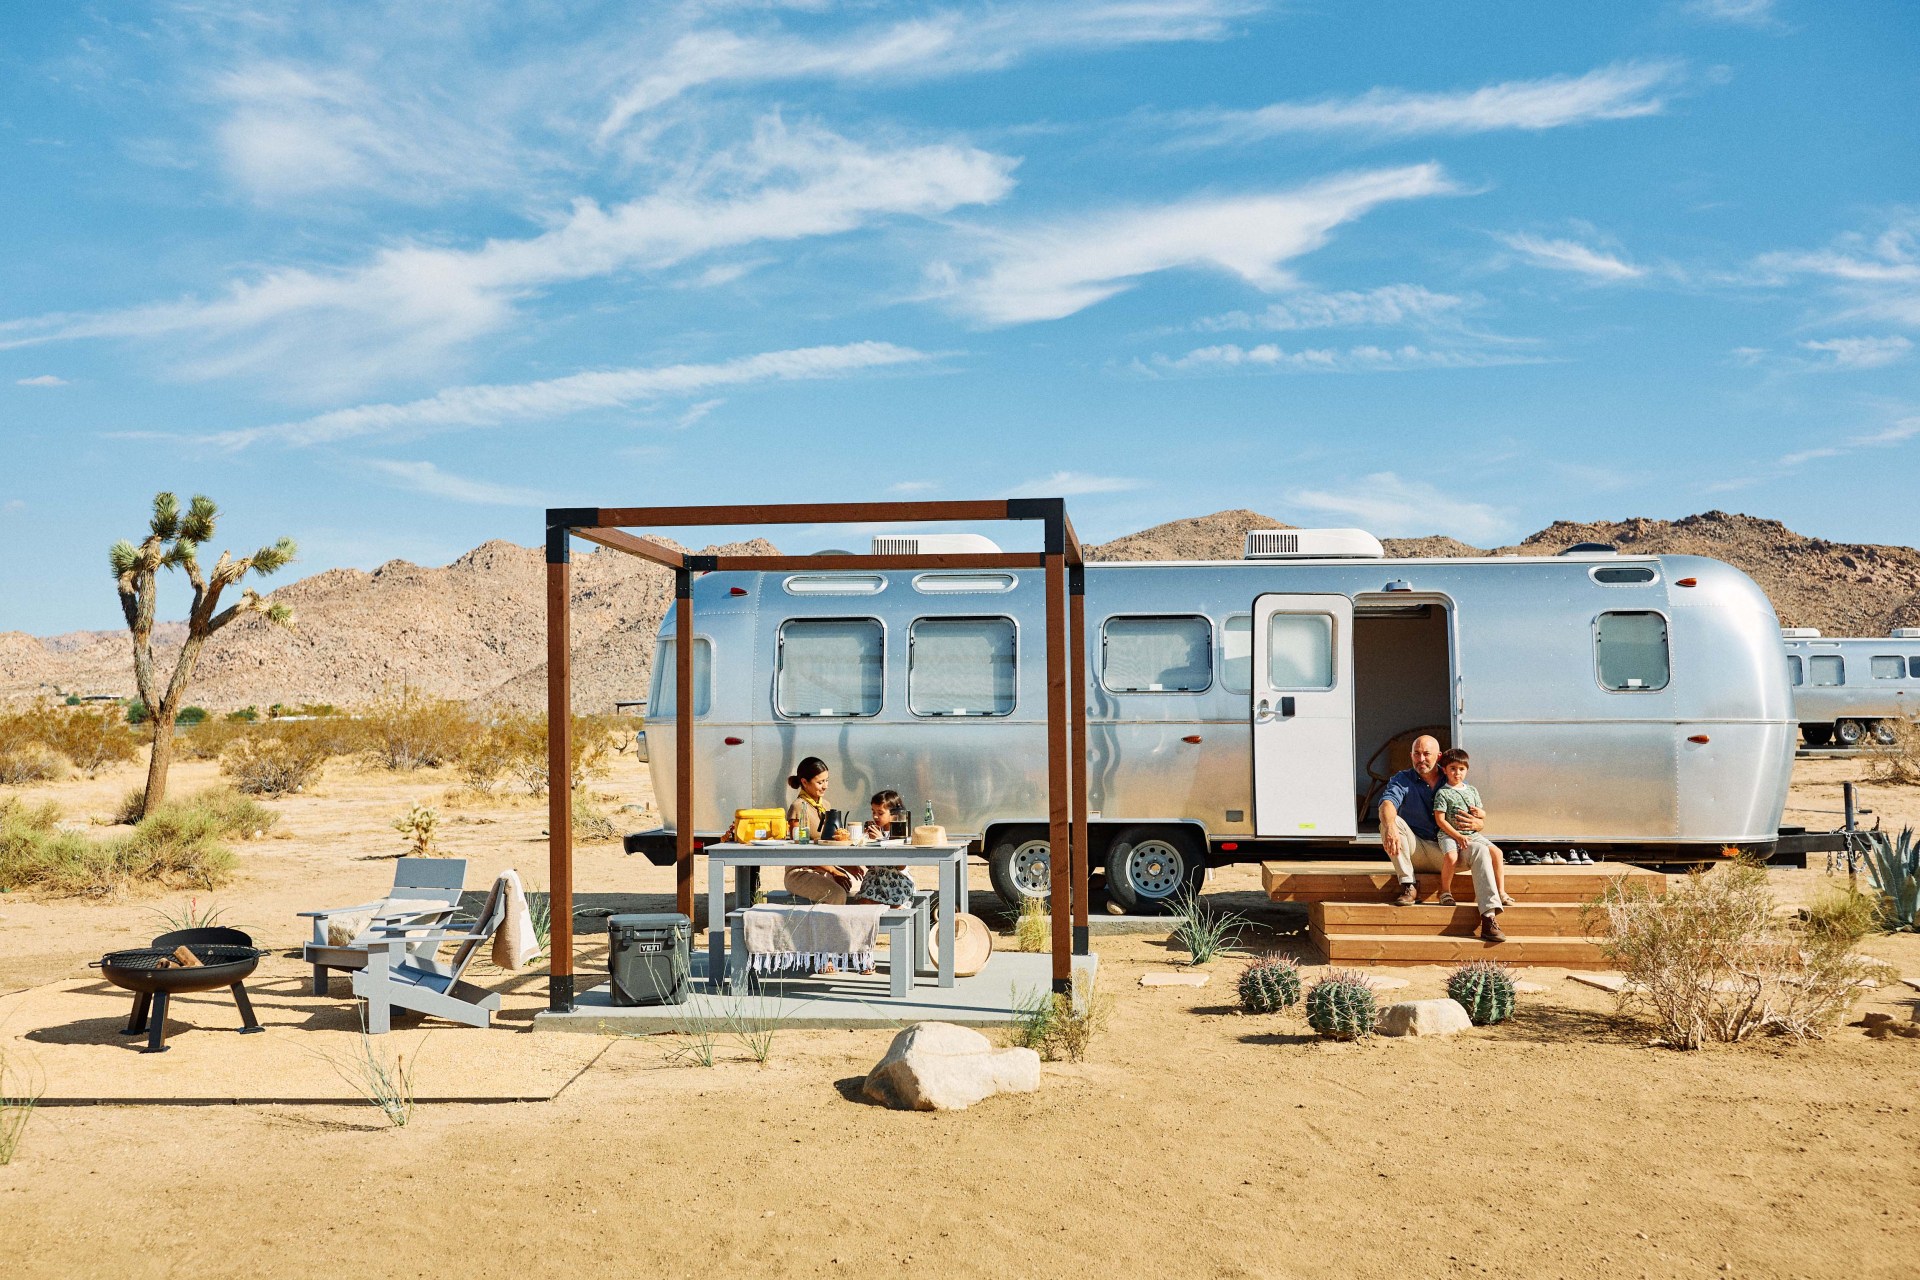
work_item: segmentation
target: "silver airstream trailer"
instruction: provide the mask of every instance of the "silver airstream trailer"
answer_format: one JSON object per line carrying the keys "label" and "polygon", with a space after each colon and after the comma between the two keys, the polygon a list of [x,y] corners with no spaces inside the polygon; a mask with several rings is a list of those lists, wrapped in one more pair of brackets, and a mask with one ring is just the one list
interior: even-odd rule
{"label": "silver airstream trailer", "polygon": [[[1201,881],[1207,864],[1379,844],[1373,795],[1416,730],[1472,751],[1472,779],[1489,801],[1491,834],[1509,845],[1569,845],[1665,860],[1729,844],[1770,849],[1784,808],[1794,747],[1794,719],[1778,624],[1768,599],[1742,571],[1708,558],[1600,553],[1466,559],[1386,559],[1378,541],[1357,529],[1251,532],[1243,561],[1094,563],[1086,568],[1091,864],[1122,909],[1150,909]],[[969,833],[1007,901],[1047,890],[1042,574],[1035,571],[708,573],[694,581],[697,837],[718,836],[738,808],[788,803],[787,777],[800,757],[818,755],[832,767],[834,803],[860,812],[873,790],[898,789],[918,820],[927,804],[950,831]],[[674,615],[660,629],[644,750],[668,829],[629,837],[628,848],[660,857],[671,849],[674,808]],[[889,538],[887,550],[990,550],[973,534],[959,547]]]}
{"label": "silver airstream trailer", "polygon": [[1890,741],[1887,721],[1920,716],[1920,628],[1895,628],[1886,638],[1826,638],[1815,628],[1787,628],[1783,632],[1795,716],[1807,746],[1820,747],[1833,743],[1854,748],[1871,737]]}

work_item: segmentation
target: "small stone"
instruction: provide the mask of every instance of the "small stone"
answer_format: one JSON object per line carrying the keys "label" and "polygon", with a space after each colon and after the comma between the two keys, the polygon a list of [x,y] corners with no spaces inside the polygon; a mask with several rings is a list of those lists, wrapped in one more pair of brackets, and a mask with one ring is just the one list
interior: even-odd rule
{"label": "small stone", "polygon": [[1139,980],[1139,985],[1143,987],[1201,987],[1206,985],[1210,979],[1211,974],[1198,972],[1175,972],[1151,971],[1142,975]]}
{"label": "small stone", "polygon": [[1567,975],[1570,980],[1612,993],[1618,994],[1627,988],[1629,984],[1625,978],[1617,974],[1571,972]]}
{"label": "small stone", "polygon": [[1549,988],[1544,984],[1522,979],[1515,979],[1512,986],[1517,994],[1539,994],[1547,992]]}
{"label": "small stone", "polygon": [[1040,1086],[1040,1059],[1036,1052],[1027,1048],[994,1049],[991,1042],[977,1031],[953,1024],[930,1022],[912,1025],[896,1035],[882,1060],[870,1072],[862,1088],[863,1097],[897,1109],[958,1110],[1000,1092],[1033,1092]]}
{"label": "small stone", "polygon": [[1385,1036],[1444,1036],[1470,1029],[1472,1024],[1466,1010],[1455,1000],[1443,998],[1402,1002],[1388,1006],[1380,1018],[1376,1029],[1378,1034]]}
{"label": "small stone", "polygon": [[1405,989],[1409,984],[1408,980],[1387,976],[1374,976],[1370,975],[1365,978],[1366,985],[1373,990],[1379,991]]}

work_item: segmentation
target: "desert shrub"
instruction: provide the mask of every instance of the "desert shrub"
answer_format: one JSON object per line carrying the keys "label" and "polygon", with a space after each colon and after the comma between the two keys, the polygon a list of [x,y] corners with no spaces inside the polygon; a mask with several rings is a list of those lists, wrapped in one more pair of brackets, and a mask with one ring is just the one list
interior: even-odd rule
{"label": "desert shrub", "polygon": [[[456,762],[465,786],[478,794],[493,795],[513,768],[516,759],[523,749],[519,736],[518,718],[511,718],[490,724],[464,747]],[[544,736],[538,748],[544,752]]]}
{"label": "desert shrub", "polygon": [[231,792],[215,790],[162,806],[126,833],[98,840],[59,827],[59,811],[54,805],[28,806],[14,800],[0,807],[0,890],[34,889],[65,896],[105,896],[140,887],[215,888],[231,874],[235,857],[223,842],[226,837],[251,834],[273,825],[273,814]]}
{"label": "desert shrub", "polygon": [[181,709],[176,715],[176,726],[189,727],[200,724],[210,718],[210,713],[204,708],[197,706],[188,706]]}
{"label": "desert shrub", "polygon": [[439,821],[439,815],[435,808],[415,803],[403,814],[393,819],[389,825],[405,838],[408,845],[405,856],[423,857],[432,855],[434,837]]}
{"label": "desert shrub", "polygon": [[250,706],[229,713],[223,718],[229,722],[249,724],[257,722],[259,718],[259,713],[255,707]]}
{"label": "desert shrub", "polygon": [[1012,1042],[1017,1046],[1034,1049],[1046,1061],[1064,1060],[1082,1062],[1093,1039],[1106,1026],[1106,1003],[1096,990],[1094,979],[1082,970],[1073,973],[1073,993],[1037,992],[1017,1006]]}
{"label": "desert shrub", "polygon": [[481,730],[463,703],[428,695],[407,685],[388,691],[362,712],[358,720],[367,737],[366,750],[374,761],[387,769],[404,770],[437,766],[454,760]]}
{"label": "desert shrub", "polygon": [[1912,828],[1903,828],[1896,839],[1877,831],[1869,834],[1866,852],[1866,863],[1871,881],[1879,897],[1878,921],[1891,931],[1920,930],[1920,842]]}
{"label": "desert shrub", "polygon": [[[459,760],[466,785],[484,794],[491,794],[504,780],[511,779],[527,796],[546,795],[549,779],[546,717],[532,714],[513,714],[500,717],[476,735]],[[608,770],[615,734],[614,717],[572,717],[570,756],[575,787],[584,779],[604,776]]]}
{"label": "desert shrub", "polygon": [[221,718],[209,718],[180,731],[175,737],[175,750],[178,758],[196,760],[218,760],[234,742],[249,732],[248,724]]}
{"label": "desert shrub", "polygon": [[123,710],[127,725],[137,726],[148,722],[151,718],[149,709],[143,701],[136,699],[128,701]]}
{"label": "desert shrub", "polygon": [[1738,1043],[1765,1029],[1799,1038],[1816,1037],[1848,1010],[1861,983],[1879,967],[1855,949],[1870,915],[1855,904],[1823,905],[1799,922],[1779,914],[1763,865],[1743,857],[1710,871],[1694,873],[1663,896],[1627,882],[1614,885],[1593,909],[1604,928],[1603,948],[1629,981],[1621,996],[1622,1008],[1644,1008],[1654,1019],[1664,1045],[1692,1050],[1713,1042]]}
{"label": "desert shrub", "polygon": [[1183,918],[1173,931],[1169,941],[1189,951],[1191,965],[1205,964],[1236,945],[1249,923],[1245,917],[1235,912],[1219,910],[1205,903],[1199,894],[1188,889],[1174,900],[1174,911]]}
{"label": "desert shrub", "polygon": [[10,1057],[4,1047],[0,1047],[0,1166],[10,1164],[16,1153],[25,1130],[44,1091],[44,1078],[36,1071],[30,1071]]}
{"label": "desert shrub", "polygon": [[576,841],[583,843],[609,843],[620,835],[610,815],[600,809],[584,791],[575,791],[572,805],[572,825]]}
{"label": "desert shrub", "polygon": [[130,826],[138,822],[144,814],[145,804],[145,784],[128,789],[124,794],[115,809],[112,821],[116,825]]}
{"label": "desert shrub", "polygon": [[322,746],[298,736],[264,732],[236,737],[221,756],[221,772],[234,779],[235,787],[242,793],[275,796],[301,791],[317,777],[329,755]]}
{"label": "desert shrub", "polygon": [[1878,733],[1869,735],[1865,756],[1867,781],[1893,785],[1920,785],[1920,718],[1893,717],[1881,721]]}
{"label": "desert shrub", "polygon": [[66,712],[57,712],[42,703],[29,707],[0,711],[0,785],[19,785],[58,778],[64,773],[64,763],[48,742],[53,720]]}
{"label": "desert shrub", "polygon": [[163,805],[161,811],[182,810],[204,816],[222,836],[244,839],[259,835],[272,828],[278,820],[278,815],[235,789],[215,787],[202,791],[184,799]]}
{"label": "desert shrub", "polygon": [[1015,949],[1022,952],[1044,952],[1051,948],[1051,922],[1048,899],[1034,897],[1023,897],[1014,929]]}
{"label": "desert shrub", "polygon": [[131,761],[137,757],[139,750],[135,735],[119,717],[106,710],[76,709],[50,714],[40,728],[43,742],[91,779],[109,765]]}

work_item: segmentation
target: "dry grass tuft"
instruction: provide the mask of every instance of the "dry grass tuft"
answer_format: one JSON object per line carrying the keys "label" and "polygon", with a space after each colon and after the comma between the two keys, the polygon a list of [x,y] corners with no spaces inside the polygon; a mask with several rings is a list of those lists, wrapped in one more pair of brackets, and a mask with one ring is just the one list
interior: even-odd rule
{"label": "dry grass tuft", "polygon": [[1912,786],[1920,785],[1920,719],[1894,717],[1880,721],[1880,734],[1870,734],[1866,748],[1866,780],[1880,784]]}
{"label": "dry grass tuft", "polygon": [[236,859],[224,840],[261,833],[273,825],[276,816],[234,792],[215,790],[163,805],[127,832],[98,840],[59,826],[59,810],[55,805],[28,806],[13,799],[0,806],[0,891],[31,889],[59,896],[105,897],[140,888],[215,889],[230,877]]}

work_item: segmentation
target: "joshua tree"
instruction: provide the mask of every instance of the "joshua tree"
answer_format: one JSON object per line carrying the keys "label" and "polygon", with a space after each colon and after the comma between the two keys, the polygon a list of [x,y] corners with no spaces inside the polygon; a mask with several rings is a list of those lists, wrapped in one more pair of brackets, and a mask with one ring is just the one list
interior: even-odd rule
{"label": "joshua tree", "polygon": [[[196,494],[183,515],[173,492],[161,492],[155,496],[149,536],[138,545],[123,539],[110,547],[110,563],[132,639],[137,690],[150,716],[153,748],[141,812],[152,812],[164,799],[173,750],[175,719],[206,639],[243,613],[260,613],[276,624],[291,625],[293,615],[286,605],[268,602],[255,590],[243,589],[241,600],[221,611],[218,605],[223,591],[251,571],[264,576],[273,573],[294,559],[295,542],[285,537],[239,561],[223,551],[210,574],[203,571],[197,559],[198,546],[214,536],[217,511],[212,499]],[[162,567],[184,569],[194,589],[187,636],[164,692],[156,695],[151,637],[155,619],[156,573]]]}

